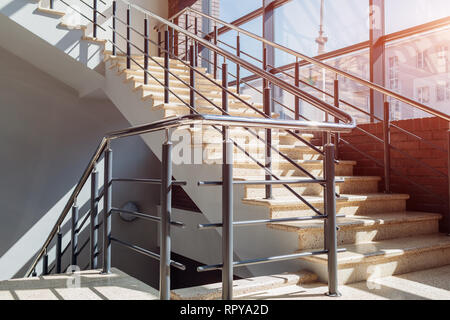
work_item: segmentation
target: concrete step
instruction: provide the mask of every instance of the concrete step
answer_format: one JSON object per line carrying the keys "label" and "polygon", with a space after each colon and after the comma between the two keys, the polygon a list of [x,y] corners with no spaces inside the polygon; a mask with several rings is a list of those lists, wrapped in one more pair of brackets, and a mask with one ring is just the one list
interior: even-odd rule
{"label": "concrete step", "polygon": [[[342,214],[348,216],[368,216],[373,214],[395,212],[401,212],[406,210],[406,200],[410,198],[408,194],[395,194],[373,193],[375,194],[356,195],[342,194],[336,200],[336,211],[338,215]],[[247,198],[242,199],[243,203],[250,205],[256,205],[268,207],[272,218],[277,218],[307,216],[315,215],[313,211],[293,195],[288,197],[282,197],[277,199]],[[323,212],[323,205],[324,201],[323,197],[317,196],[304,196],[305,199],[317,209]],[[286,190],[287,194],[290,191]]]}
{"label": "concrete step", "polygon": [[[290,158],[298,160],[320,160],[322,156],[317,152],[306,146],[293,146],[279,145],[272,142],[272,146],[287,156],[289,150]],[[264,160],[266,149],[265,145],[261,140],[260,142],[248,144],[249,143],[241,144],[241,145],[246,151],[250,153],[253,157]],[[222,159],[222,143],[218,143],[214,144],[210,143],[202,146],[205,151],[209,158],[214,159]],[[234,152],[234,156],[237,159],[242,156],[243,152],[236,147],[232,149]],[[272,159],[275,160],[283,157],[273,150],[272,153]]]}
{"label": "concrete step", "polygon": [[[287,286],[305,284],[314,282],[318,279],[316,275],[307,271],[300,271],[296,273],[286,273],[274,275],[262,276],[244,279],[241,279],[233,281],[233,296],[236,298],[240,296],[245,295],[264,290],[270,290]],[[171,299],[176,300],[212,300],[221,299],[222,287],[222,282],[193,287],[173,290],[171,292]]]}
{"label": "concrete step", "polygon": [[[438,267],[450,264],[450,237],[444,234],[437,233],[431,234],[377,241],[373,241],[366,243],[341,246],[347,249],[347,252],[338,253],[338,277],[339,283],[344,284],[373,279]],[[311,270],[318,275],[320,280],[327,281],[327,255],[318,255],[316,256],[304,257],[300,259],[306,265],[308,270]]]}
{"label": "concrete step", "polygon": [[[376,193],[378,190],[378,183],[381,179],[380,177],[372,176],[345,176],[341,177],[337,176],[338,180],[343,178],[344,182],[336,184],[336,192],[340,194],[365,194]],[[301,195],[316,196],[323,196],[324,189],[325,188],[318,184],[290,184],[289,186]],[[245,198],[261,198],[265,197],[265,185],[245,185]],[[290,196],[290,192],[282,185],[272,185],[273,195],[276,199]],[[235,177],[235,179],[249,180],[247,177]],[[300,179],[306,177],[291,177],[288,179]],[[264,178],[259,178],[260,180]]]}
{"label": "concrete step", "polygon": [[[164,116],[165,118],[169,117],[186,115],[190,114],[191,110],[187,106],[183,104],[179,104],[171,102],[168,104],[162,103],[163,95],[159,95],[155,94],[153,97],[153,110],[164,110]],[[230,105],[230,108],[228,112],[231,116],[252,117],[258,118],[263,116],[250,109],[246,108],[241,108]],[[209,105],[197,105],[195,110],[201,114],[208,114],[221,115],[222,113],[220,110],[213,106]],[[171,99],[173,102],[176,98],[172,96]]]}
{"label": "concrete step", "polygon": [[[265,172],[259,165],[243,156],[242,161],[235,158],[233,170],[235,176],[247,176],[251,177],[264,176]],[[278,175],[287,178],[293,176],[307,176],[304,172],[294,166],[286,160],[281,159],[272,161],[272,171]],[[295,163],[314,176],[323,176],[323,162],[319,160],[295,160]],[[341,176],[353,176],[353,168],[357,163],[354,161],[341,161],[335,165],[336,175]]]}
{"label": "concrete step", "polygon": [[[351,216],[343,218],[337,218],[338,228],[338,245],[355,244],[405,237],[409,237],[418,235],[433,234],[439,232],[439,221],[443,216],[439,214],[420,212],[402,211],[404,212],[397,212],[373,214],[369,216]],[[294,223],[278,223],[269,225],[270,228],[292,232],[298,233],[298,249],[324,248],[323,225],[323,221],[303,221]]]}
{"label": "concrete step", "polygon": [[[197,90],[196,95],[197,99],[201,99],[200,93],[209,98],[222,98],[222,92],[219,87],[209,86],[202,86],[195,89]],[[149,84],[145,85],[136,83],[133,90],[140,90],[144,96],[150,94],[157,92],[164,92],[164,87],[160,84]],[[176,87],[170,89],[177,94],[188,96],[190,95],[190,88],[186,87]],[[252,96],[243,94],[238,95],[242,100],[250,103],[252,99]],[[240,101],[240,100],[230,95],[228,101]],[[261,107],[262,110],[262,104]]]}

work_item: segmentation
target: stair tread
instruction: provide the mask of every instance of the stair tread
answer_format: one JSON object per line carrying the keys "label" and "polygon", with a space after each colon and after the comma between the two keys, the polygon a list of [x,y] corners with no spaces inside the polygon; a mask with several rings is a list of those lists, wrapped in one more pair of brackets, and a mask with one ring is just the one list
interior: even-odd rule
{"label": "stair tread", "polygon": [[[378,176],[336,176],[336,179],[343,179],[345,183],[346,180],[363,181],[375,180],[380,181],[382,178]],[[265,177],[259,176],[254,177],[248,176],[243,177],[241,176],[234,176],[235,181],[236,180],[265,180]],[[288,180],[304,179],[306,178],[303,176],[290,176],[289,175]],[[323,179],[323,177],[315,177],[318,179]]]}
{"label": "stair tread", "polygon": [[[246,164],[258,166],[256,165],[258,164],[251,162],[248,161],[248,157],[235,157],[233,163],[236,165],[244,165]],[[291,159],[298,164],[313,165],[323,165],[323,161],[321,160],[301,160]],[[356,161],[348,160],[338,161],[340,162],[336,165],[356,165],[357,163]],[[278,163],[285,164],[283,163],[289,164],[289,162],[282,158],[280,159],[272,159],[272,165]],[[259,160],[264,161],[264,158],[262,158],[254,157],[254,158]]]}
{"label": "stair tread", "polygon": [[[372,214],[368,216],[351,216],[343,218],[337,218],[337,224],[342,229],[366,226],[373,226],[397,223],[402,223],[415,222],[429,220],[438,220],[442,218],[442,214],[433,213],[410,211],[404,211],[400,212],[393,212]],[[323,229],[323,221],[300,221],[302,222],[288,223],[275,223],[270,225],[271,228],[278,229],[282,229],[288,231],[306,232],[312,229]]]}
{"label": "stair tread", "polygon": [[[351,195],[341,194],[339,198],[336,198],[336,202],[360,201],[391,200],[405,200],[409,199],[409,194],[393,194],[375,193],[373,194]],[[299,205],[299,199],[292,197],[288,198],[268,199],[243,198],[242,201],[247,204],[251,204],[263,206],[276,207],[290,207]],[[323,196],[303,196],[303,198],[312,204],[317,203],[323,203]]]}
{"label": "stair tread", "polygon": [[[377,241],[373,241],[365,243],[347,245],[339,246],[347,250],[344,252],[338,253],[338,265],[353,264],[364,262],[368,262],[382,258],[390,258],[407,254],[417,254],[421,252],[443,248],[450,248],[450,237],[445,234],[439,233],[431,234]],[[321,255],[306,257],[304,259],[321,263],[327,263],[327,254],[321,254]],[[304,252],[309,250],[300,250]]]}

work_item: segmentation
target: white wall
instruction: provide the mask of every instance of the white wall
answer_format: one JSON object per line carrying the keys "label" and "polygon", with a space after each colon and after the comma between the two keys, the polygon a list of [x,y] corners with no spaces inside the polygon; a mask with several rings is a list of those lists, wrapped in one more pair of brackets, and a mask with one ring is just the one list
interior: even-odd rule
{"label": "white wall", "polygon": [[[0,111],[0,147],[2,154],[0,162],[0,203],[2,207],[0,230],[0,279],[22,276],[31,259],[43,243],[70,194],[103,135],[110,131],[128,127],[128,123],[112,103],[106,100],[80,99],[75,91],[29,64],[0,48]],[[159,177],[159,162],[139,137],[114,141],[114,176],[127,177]],[[153,260],[113,245],[112,258],[114,266],[148,283],[156,285],[158,276],[158,264]],[[112,227],[114,236],[151,250],[156,250],[156,227],[153,223],[139,220],[128,223],[114,217]],[[155,214],[159,198],[159,188],[139,185],[118,185],[113,187],[113,205],[119,207],[129,200],[136,201],[142,211]],[[85,188],[78,202],[82,209],[80,213],[86,213],[89,189]],[[81,257],[80,266],[85,267],[88,247]],[[63,231],[69,231],[67,224]],[[80,238],[80,245],[85,237]],[[66,254],[66,262],[70,253]]]}

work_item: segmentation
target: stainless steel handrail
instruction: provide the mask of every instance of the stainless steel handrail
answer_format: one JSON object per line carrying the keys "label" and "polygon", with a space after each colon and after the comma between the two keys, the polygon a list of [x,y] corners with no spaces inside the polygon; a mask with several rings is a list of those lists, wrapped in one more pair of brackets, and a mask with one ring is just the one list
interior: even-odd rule
{"label": "stainless steel handrail", "polygon": [[[303,60],[349,79],[387,96],[389,96],[414,107],[450,122],[450,115],[444,113],[414,100],[401,95],[382,86],[378,85],[354,75],[333,67],[321,61],[308,56],[281,45],[268,40],[255,34],[217,18],[204,13],[189,7],[187,7],[180,12],[180,15],[186,12],[191,12],[211,20],[238,32],[246,35],[274,48],[281,50]],[[172,19],[176,18],[176,16],[171,18]]]}
{"label": "stainless steel handrail", "polygon": [[256,74],[295,96],[300,98],[306,102],[339,119],[345,123],[350,124],[354,121],[350,115],[336,107],[327,103],[316,97],[282,80],[270,73],[225,50],[186,30],[137,5],[131,3],[125,0],[119,0],[128,6],[140,11],[149,17],[164,24],[168,27],[181,33],[196,41],[199,44],[213,51],[231,61],[242,66],[246,69]]}
{"label": "stainless steel handrail", "polygon": [[252,118],[228,116],[201,114],[189,115],[160,120],[144,125],[129,128],[109,133],[104,136],[81,177],[53,228],[34,261],[25,274],[27,278],[35,268],[38,262],[42,257],[53,238],[56,234],[93,170],[109,142],[116,139],[179,127],[193,125],[212,125],[234,127],[245,127],[277,129],[284,129],[310,131],[328,131],[331,133],[343,133],[350,132],[357,126],[354,121],[348,124],[341,124],[320,122],[288,120],[283,120],[260,118]]}

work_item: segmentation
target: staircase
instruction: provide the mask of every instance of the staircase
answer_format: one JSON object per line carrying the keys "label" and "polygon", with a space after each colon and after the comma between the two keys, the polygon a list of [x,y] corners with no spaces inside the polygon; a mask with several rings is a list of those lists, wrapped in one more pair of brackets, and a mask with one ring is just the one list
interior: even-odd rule
{"label": "staircase", "polygon": [[[378,188],[383,177],[352,175],[357,162],[338,159],[335,165],[336,183],[336,213],[338,226],[337,239],[339,247],[347,250],[338,254],[338,282],[344,284],[409,272],[450,264],[450,237],[438,232],[441,214],[406,211],[406,205],[409,195],[383,192]],[[105,39],[91,37],[85,25],[69,26],[63,23],[58,26],[81,31],[78,41],[90,41],[101,47],[103,61],[93,69],[101,70],[102,82],[101,89],[133,126],[190,114],[191,90],[186,85],[192,78],[190,64],[176,59],[169,59],[169,100],[165,101],[163,82],[165,78],[164,57],[152,56],[146,62],[143,54],[136,53],[127,56],[125,51],[119,49],[114,56]],[[207,224],[221,222],[221,205],[220,188],[198,187],[197,181],[221,180],[222,134],[209,126],[195,127],[188,126],[174,130],[172,136],[189,136],[188,149],[193,150],[188,160],[192,161],[196,154],[200,154],[200,164],[175,163],[173,174],[176,180],[187,181],[184,190],[201,211]],[[282,184],[272,185],[272,198],[266,199],[266,185],[256,184],[238,184],[234,186],[234,203],[235,221],[262,219],[277,219],[314,216],[313,206],[317,211],[324,212],[324,187],[319,184],[303,183],[290,184],[291,191]],[[278,222],[252,228],[236,227],[234,255],[238,260],[283,253],[301,253],[324,248],[324,224],[322,220],[307,220],[294,222]],[[272,146],[283,154],[272,153],[270,172],[282,180],[297,180],[310,177],[319,180],[324,179],[323,146],[311,146],[314,135],[304,131],[296,137],[284,130],[273,129],[271,133]],[[237,92],[235,87],[227,88],[228,96],[227,105],[223,105],[222,82],[207,72],[206,68],[194,67],[200,75],[195,76],[195,111],[201,114],[222,115],[224,108],[230,116],[277,119],[278,114],[267,114],[263,103],[255,103],[252,96]],[[265,129],[253,129],[257,136],[244,128],[229,128],[229,137],[241,147],[233,147],[233,177],[235,181],[265,181],[267,172],[260,164],[266,164],[266,141],[268,137]],[[328,281],[328,255],[324,253],[277,264],[254,265],[235,269],[235,273],[244,277],[288,271],[308,270],[315,273],[320,281]],[[184,255],[186,235],[192,236],[197,230],[173,230],[173,251]],[[189,257],[207,264],[215,264],[221,260],[220,252],[206,256],[201,252],[211,244],[204,243]],[[161,140],[163,133],[142,137],[161,161]],[[37,11],[47,14],[49,19],[64,19],[64,12],[43,8],[36,2]],[[142,66],[148,62],[147,80]],[[52,30],[40,30],[44,34]],[[250,154],[250,159],[242,150]],[[300,202],[298,195],[305,200]]]}

